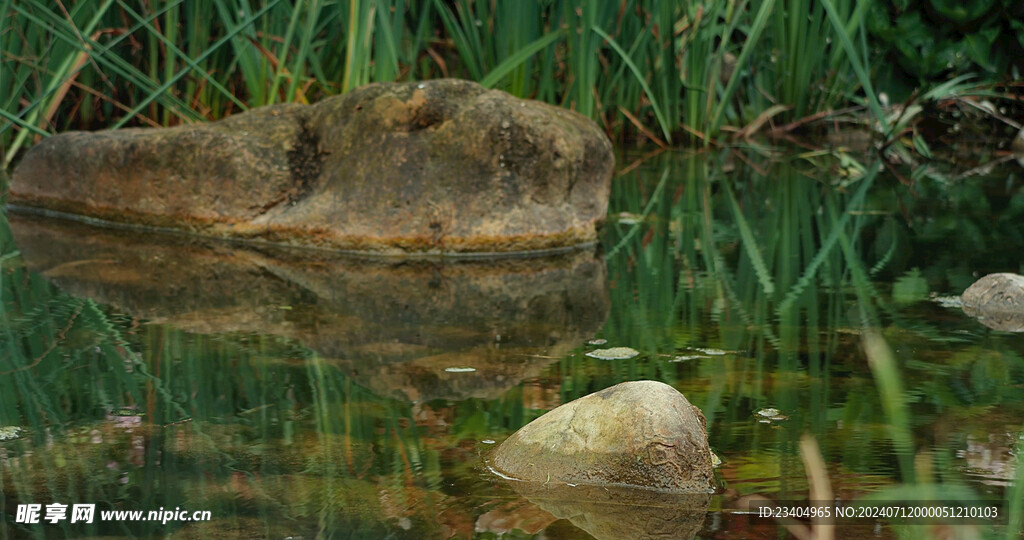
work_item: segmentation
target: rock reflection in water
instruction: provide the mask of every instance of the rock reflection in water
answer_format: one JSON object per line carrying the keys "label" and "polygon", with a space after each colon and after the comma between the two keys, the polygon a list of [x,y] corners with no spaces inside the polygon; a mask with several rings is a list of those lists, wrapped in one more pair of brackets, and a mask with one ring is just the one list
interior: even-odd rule
{"label": "rock reflection in water", "polygon": [[550,485],[526,482],[510,482],[513,488],[530,502],[556,518],[567,519],[576,526],[598,539],[651,539],[658,538],[687,539],[694,538],[702,528],[712,495],[708,493],[669,493],[628,487]]}
{"label": "rock reflection in water", "polygon": [[[26,263],[71,294],[91,298],[137,317],[199,333],[249,332],[292,337],[350,374],[358,382],[381,396],[417,402],[433,399],[495,398],[587,340],[602,326],[609,308],[603,261],[586,251],[546,257],[457,262],[352,258],[310,251],[281,251],[185,237],[98,228],[76,222],[12,215],[9,222]],[[446,371],[451,367],[476,369]]]}

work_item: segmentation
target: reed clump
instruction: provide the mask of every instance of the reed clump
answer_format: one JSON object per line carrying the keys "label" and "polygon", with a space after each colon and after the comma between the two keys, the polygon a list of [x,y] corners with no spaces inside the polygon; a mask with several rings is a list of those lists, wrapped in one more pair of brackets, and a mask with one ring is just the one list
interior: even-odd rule
{"label": "reed clump", "polygon": [[702,0],[691,2],[648,0],[524,0],[520,2],[497,0],[268,0],[260,3],[247,0],[84,0],[80,1],[0,0],[0,152],[7,167],[32,141],[63,130],[172,125],[217,119],[248,108],[281,102],[309,102],[372,82],[457,77],[573,109],[598,121],[614,139],[653,142],[663,146],[683,142],[706,144],[728,137],[746,136],[767,125],[786,125],[851,104],[868,108],[876,119],[884,118],[871,78],[873,61],[884,56],[872,47],[865,21],[874,2],[851,0]]}

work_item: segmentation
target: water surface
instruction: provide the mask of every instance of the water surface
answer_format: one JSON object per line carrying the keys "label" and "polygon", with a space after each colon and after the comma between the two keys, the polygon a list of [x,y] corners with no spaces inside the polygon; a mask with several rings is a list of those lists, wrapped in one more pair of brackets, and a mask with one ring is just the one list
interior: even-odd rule
{"label": "water surface", "polygon": [[[712,449],[720,458],[719,489],[692,528],[674,532],[703,538],[773,538],[801,532],[743,512],[753,496],[779,501],[808,501],[811,478],[825,479],[834,499],[979,500],[998,507],[1005,518],[992,525],[912,528],[869,519],[840,523],[836,538],[972,534],[1001,538],[1019,536],[1024,480],[1024,336],[988,328],[937,297],[957,295],[979,276],[996,271],[1024,272],[1024,194],[1019,167],[963,178],[923,171],[911,187],[884,172],[818,171],[799,158],[770,161],[727,154],[666,154],[630,165],[636,156],[622,158],[600,247],[565,256],[497,261],[389,261],[317,256],[179,237],[116,231],[10,213],[0,225],[0,538],[171,536],[175,538],[589,538],[603,533],[568,495],[554,504],[520,492],[485,469],[486,453],[516,429],[562,403],[624,381],[650,379],[669,383],[705,412]],[[95,504],[98,510],[209,510],[209,522],[15,523],[18,504]],[[613,346],[631,346],[642,353],[633,359],[608,361],[585,356],[589,350]],[[815,442],[825,466],[809,466],[801,439]],[[624,502],[626,513],[651,510]]]}

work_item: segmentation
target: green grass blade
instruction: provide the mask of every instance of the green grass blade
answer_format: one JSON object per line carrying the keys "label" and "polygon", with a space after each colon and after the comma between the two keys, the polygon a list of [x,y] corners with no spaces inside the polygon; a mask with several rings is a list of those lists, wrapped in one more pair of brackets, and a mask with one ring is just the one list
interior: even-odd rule
{"label": "green grass blade", "polygon": [[653,111],[666,138],[666,141],[671,142],[671,133],[670,126],[658,101],[656,96],[647,83],[643,74],[622,47],[609,35],[601,29],[595,26],[591,29],[597,34],[607,41],[612,48],[621,58],[626,65],[634,75],[638,83],[643,89],[651,103]]}
{"label": "green grass blade", "polygon": [[[75,56],[70,54],[61,61],[54,77],[53,76],[42,95],[50,97],[70,75],[70,71],[73,65]],[[114,0],[106,0],[100,7],[78,36],[80,42],[83,36],[91,35],[108,9],[113,5]],[[15,138],[5,158],[4,167],[8,166],[19,148],[23,145],[30,132],[22,129]],[[39,120],[39,113],[44,107],[36,107],[30,113],[26,123],[35,125]],[[12,11],[4,11],[3,17],[12,17]]]}
{"label": "green grass blade", "polygon": [[[305,71],[306,59],[310,55],[312,47],[312,39],[316,34],[315,29],[320,13],[320,5],[317,0],[313,0],[307,8],[306,19],[306,26],[299,44],[299,49],[291,68],[290,79],[285,98],[289,102],[294,100],[301,79]],[[285,64],[284,60],[279,60],[279,66]],[[270,99],[276,99],[275,96],[270,96]],[[281,51],[285,51],[283,47]],[[282,55],[287,53],[282,52]]]}
{"label": "green grass blade", "polygon": [[871,83],[870,77],[847,32],[843,23],[831,0],[820,0],[835,30],[836,37],[840,42],[854,71],[866,94],[869,108],[878,121],[882,129],[886,129],[885,124],[885,114]]}
{"label": "green grass blade", "polygon": [[660,200],[669,176],[669,169],[666,168],[661,177],[654,191],[651,195],[641,215],[633,225],[627,234],[611,249],[607,253],[606,258],[610,259],[632,239],[639,231],[645,222],[647,217],[652,211],[659,200]]}
{"label": "green grass blade", "polygon": [[[394,79],[400,71],[400,63],[398,49],[399,45],[396,35],[397,28],[388,18],[390,6],[385,2],[379,2],[376,11],[376,54],[374,60],[374,79],[378,81],[389,81]],[[400,19],[402,14],[396,8],[397,13],[392,16]]]}
{"label": "green grass blade", "polygon": [[[168,80],[144,99],[134,108],[111,127],[111,129],[116,129],[121,127],[152,102],[161,96],[179,80],[189,73],[189,70],[183,70],[178,72],[175,76]],[[200,62],[215,52],[222,46],[230,41],[250,23],[274,7],[279,2],[276,0],[270,3],[249,17],[246,23],[237,25],[232,32],[230,32],[209,47],[205,52],[195,59],[195,62]]]}
{"label": "green grass blade", "polygon": [[775,0],[766,0],[761,6],[751,26],[747,39],[737,60],[732,75],[720,97],[709,127],[709,133],[715,134],[721,126],[722,118],[726,107],[730,101],[740,78],[752,53],[760,46],[760,38],[775,4]]}
{"label": "green grass blade", "polygon": [[[215,89],[242,109],[247,109],[246,105],[230,91],[208,73],[195,61],[188,57],[186,53],[180,49],[171,41],[157,30],[148,20],[133,10],[125,2],[118,0],[118,4],[125,12],[131,16],[144,28],[148,30],[165,46],[168,51],[181,60],[196,73],[210,84]],[[168,7],[173,7],[182,1],[175,3]],[[171,61],[167,65],[172,66]],[[173,74],[172,76],[167,79],[173,78]]]}
{"label": "green grass blade", "polygon": [[[840,219],[837,226],[834,226],[816,254],[776,308],[777,315],[781,318],[790,310],[793,304],[802,292],[807,287],[838,241],[841,234],[847,226],[852,215],[848,210]],[[869,169],[871,171],[861,181],[861,186],[852,198],[848,208],[853,209],[860,208],[861,203],[879,170],[876,166]]]}
{"label": "green grass blade", "polygon": [[1004,509],[1007,513],[1008,520],[1005,539],[1020,539],[1019,531],[1024,530],[1024,436],[1019,436],[1014,454],[1016,458],[1016,475],[1014,483],[1006,492],[1006,504]]}
{"label": "green grass blade", "polygon": [[476,80],[481,80],[483,76],[483,71],[479,57],[477,53],[478,47],[474,46],[468,34],[458,21],[450,8],[440,0],[434,0],[434,5],[442,20],[444,26],[454,43],[462,61],[469,72],[470,77]]}
{"label": "green grass blade", "polygon": [[894,353],[877,329],[867,328],[863,330],[862,339],[869,366],[873,375],[887,420],[889,435],[899,455],[903,482],[912,483],[915,475],[911,460],[913,445],[910,423],[910,415],[905,402],[906,397]]}
{"label": "green grass blade", "polygon": [[[17,8],[19,13],[35,25],[52,28],[52,37],[74,47],[74,54],[88,51],[93,62],[112,71],[128,80],[131,84],[147,92],[153,92],[155,87],[147,75],[130,64],[126,60],[111,52],[113,47],[133,32],[142,27],[142,23],[137,24],[124,34],[103,46],[87,38],[79,39],[81,32],[75,29],[65,28],[68,23],[64,20],[47,11],[42,12],[55,18],[45,21],[26,11]],[[182,113],[191,113],[194,119],[202,118],[184,103],[171,95],[156,94],[162,100],[166,100]],[[50,94],[55,92],[59,85],[51,85],[49,91],[44,93],[22,109],[31,112],[41,107]],[[162,12],[157,12],[142,21],[147,23],[159,16]],[[68,74],[69,78],[75,74]],[[57,77],[54,73],[51,78]]]}
{"label": "green grass blade", "polygon": [[921,96],[924,101],[948,98],[954,95],[962,93],[975,85],[969,85],[961,84],[976,77],[974,74],[965,74],[952,79],[936,86]]}
{"label": "green grass blade", "polygon": [[485,87],[491,88],[517,67],[525,62],[532,56],[545,48],[565,34],[564,28],[549,33],[520,49],[506,59],[492,70],[484,77],[480,80],[480,84]]}
{"label": "green grass blade", "polygon": [[0,116],[2,116],[13,124],[18,126],[35,134],[45,137],[49,137],[50,133],[37,127],[26,120],[12,114],[6,110],[0,108]]}
{"label": "green grass blade", "polygon": [[[277,65],[268,95],[269,103],[276,101],[276,97],[280,86],[285,77],[287,69],[289,54],[301,13],[305,4],[304,0],[297,0],[292,8],[288,23],[277,60]],[[313,36],[309,34],[311,29],[307,27],[304,46],[306,46]],[[296,79],[294,73],[292,79]]]}
{"label": "green grass blade", "polygon": [[727,184],[725,188],[733,215],[738,228],[744,249],[751,261],[763,290],[766,295],[770,296],[774,294],[775,288],[771,274],[768,270],[752,232],[736,200],[732,190]]}

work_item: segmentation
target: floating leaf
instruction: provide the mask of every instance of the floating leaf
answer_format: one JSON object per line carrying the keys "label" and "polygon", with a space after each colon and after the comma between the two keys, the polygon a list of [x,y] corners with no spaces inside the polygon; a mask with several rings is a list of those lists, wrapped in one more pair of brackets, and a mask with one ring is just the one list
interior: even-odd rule
{"label": "floating leaf", "polygon": [[612,347],[614,348],[602,349],[597,349],[586,353],[586,356],[597,359],[604,360],[622,360],[634,358],[640,354],[638,351],[629,347]]}
{"label": "floating leaf", "polygon": [[781,413],[778,409],[772,408],[765,408],[757,411],[755,415],[760,423],[770,424],[774,422],[789,420],[789,418]]}
{"label": "floating leaf", "polygon": [[680,362],[704,358],[710,358],[705,355],[685,355],[683,356],[677,356],[670,360],[672,362]]}
{"label": "floating leaf", "polygon": [[644,217],[643,215],[632,214],[627,212],[622,212],[615,216],[620,224],[627,225],[633,225],[638,223],[642,221]]}
{"label": "floating leaf", "polygon": [[448,367],[443,371],[450,373],[464,373],[473,372],[477,371],[476,368],[470,367]]}

